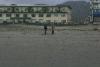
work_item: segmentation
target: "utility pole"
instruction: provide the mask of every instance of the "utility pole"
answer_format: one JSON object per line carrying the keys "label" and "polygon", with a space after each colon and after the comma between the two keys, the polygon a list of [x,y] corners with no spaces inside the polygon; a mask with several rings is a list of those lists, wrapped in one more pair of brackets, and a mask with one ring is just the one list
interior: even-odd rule
{"label": "utility pole", "polygon": [[94,10],[93,9],[93,4],[92,0],[90,1],[91,7],[90,6],[91,12],[91,18],[90,22],[94,23],[93,22],[93,18],[94,20],[93,16],[94,12],[93,14]]}

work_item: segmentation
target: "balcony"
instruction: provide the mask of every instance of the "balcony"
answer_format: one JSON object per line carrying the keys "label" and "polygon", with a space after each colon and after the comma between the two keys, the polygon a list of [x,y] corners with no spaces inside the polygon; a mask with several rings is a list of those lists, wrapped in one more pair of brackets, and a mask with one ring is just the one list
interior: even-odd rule
{"label": "balcony", "polygon": [[95,0],[90,2],[94,3],[100,3],[100,0],[97,1],[96,2]]}
{"label": "balcony", "polygon": [[93,7],[93,9],[100,9],[100,7]]}

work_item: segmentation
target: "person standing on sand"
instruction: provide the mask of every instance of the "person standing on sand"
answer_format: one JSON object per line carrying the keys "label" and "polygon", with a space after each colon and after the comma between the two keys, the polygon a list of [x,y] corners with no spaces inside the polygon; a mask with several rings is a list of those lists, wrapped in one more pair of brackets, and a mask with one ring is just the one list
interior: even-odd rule
{"label": "person standing on sand", "polygon": [[52,21],[51,29],[52,29],[51,33],[53,36],[54,32],[54,23]]}
{"label": "person standing on sand", "polygon": [[44,33],[46,36],[47,33],[47,28],[48,30],[47,25],[48,24],[44,24]]}

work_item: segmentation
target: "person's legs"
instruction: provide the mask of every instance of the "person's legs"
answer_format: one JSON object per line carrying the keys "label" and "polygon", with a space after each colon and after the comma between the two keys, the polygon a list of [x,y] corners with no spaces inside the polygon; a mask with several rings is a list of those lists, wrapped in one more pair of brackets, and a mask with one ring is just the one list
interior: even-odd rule
{"label": "person's legs", "polygon": [[47,32],[47,29],[45,29],[45,36]]}
{"label": "person's legs", "polygon": [[54,34],[54,30],[52,30],[52,34]]}

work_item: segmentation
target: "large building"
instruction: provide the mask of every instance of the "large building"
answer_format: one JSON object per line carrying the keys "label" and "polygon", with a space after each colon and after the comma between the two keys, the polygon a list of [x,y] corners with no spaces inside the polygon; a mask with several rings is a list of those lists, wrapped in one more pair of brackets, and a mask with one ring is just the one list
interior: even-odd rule
{"label": "large building", "polygon": [[18,5],[19,4],[15,5],[17,4],[14,4],[10,5],[0,5],[0,23],[14,23],[12,24],[19,23],[45,23],[43,22],[50,23],[52,22],[57,23],[66,24],[71,23],[71,8],[68,6],[52,6],[43,4],[29,5],[24,4],[26,5],[22,4]]}
{"label": "large building", "polygon": [[93,24],[100,24],[100,0],[90,0],[91,8],[91,14],[92,12],[91,17],[91,22],[93,22]]}

